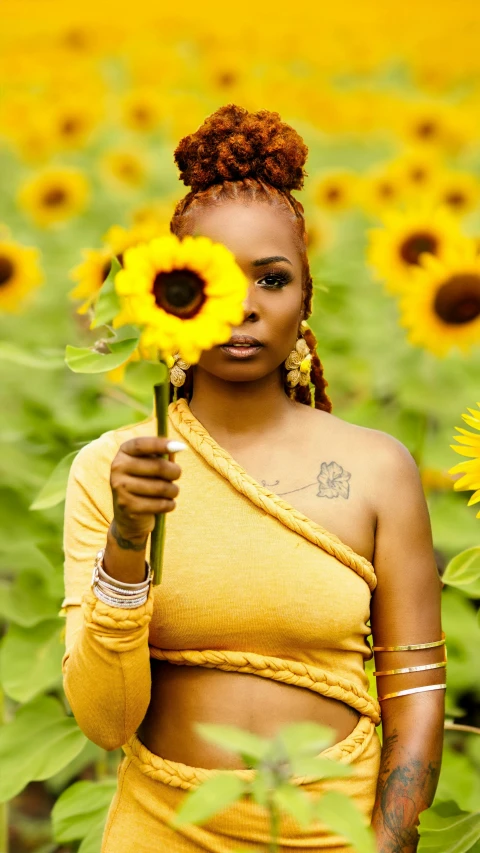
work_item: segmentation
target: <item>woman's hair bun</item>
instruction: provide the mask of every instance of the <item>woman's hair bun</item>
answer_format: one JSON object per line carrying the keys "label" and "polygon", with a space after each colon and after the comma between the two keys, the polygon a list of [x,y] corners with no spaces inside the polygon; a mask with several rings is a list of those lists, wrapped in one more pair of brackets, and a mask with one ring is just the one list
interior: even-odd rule
{"label": "woman's hair bun", "polygon": [[292,127],[282,122],[278,113],[265,110],[252,113],[239,106],[230,104],[220,108],[207,118],[197,131],[183,138],[175,150],[175,160],[180,170],[180,179],[195,192],[203,190],[214,184],[251,178],[263,181],[281,190],[299,189],[303,186],[304,170],[308,149],[300,136]]}

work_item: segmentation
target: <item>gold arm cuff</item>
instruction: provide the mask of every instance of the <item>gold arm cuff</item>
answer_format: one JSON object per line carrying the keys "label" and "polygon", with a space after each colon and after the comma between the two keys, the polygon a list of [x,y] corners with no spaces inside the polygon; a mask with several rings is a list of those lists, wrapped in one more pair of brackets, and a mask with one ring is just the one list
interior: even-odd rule
{"label": "gold arm cuff", "polygon": [[373,646],[372,651],[402,651],[417,650],[439,647],[445,644],[446,640],[444,632],[442,635],[442,639],[437,641],[427,643],[403,645],[387,646]]}
{"label": "gold arm cuff", "polygon": [[429,691],[442,689],[446,689],[446,683],[442,683],[444,684],[439,684],[423,686],[404,690],[391,693],[381,697],[379,696],[377,697],[378,701],[383,701],[387,699],[393,698],[410,694],[419,693]]}
{"label": "gold arm cuff", "polygon": [[447,661],[445,660],[440,662],[412,667],[400,668],[382,671],[374,671],[373,674],[375,676],[382,676],[416,672],[419,671],[431,670],[439,668],[446,667]]}

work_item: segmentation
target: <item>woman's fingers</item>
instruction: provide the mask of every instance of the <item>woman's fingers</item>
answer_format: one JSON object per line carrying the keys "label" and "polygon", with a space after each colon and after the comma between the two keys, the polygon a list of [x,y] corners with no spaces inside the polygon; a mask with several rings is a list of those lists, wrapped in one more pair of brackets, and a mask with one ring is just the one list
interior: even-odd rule
{"label": "woman's fingers", "polygon": [[178,486],[171,482],[161,479],[125,475],[121,483],[118,488],[128,491],[132,495],[172,499],[176,498],[179,492]]}

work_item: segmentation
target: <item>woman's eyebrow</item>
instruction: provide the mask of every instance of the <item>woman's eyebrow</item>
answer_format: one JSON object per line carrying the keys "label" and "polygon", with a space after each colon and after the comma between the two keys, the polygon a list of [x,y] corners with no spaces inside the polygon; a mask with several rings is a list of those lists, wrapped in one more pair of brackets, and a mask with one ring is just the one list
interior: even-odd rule
{"label": "woman's eyebrow", "polygon": [[286,257],[282,256],[270,256],[272,257],[261,258],[253,261],[252,265],[256,267],[272,264],[271,263],[283,261],[293,266],[293,264]]}

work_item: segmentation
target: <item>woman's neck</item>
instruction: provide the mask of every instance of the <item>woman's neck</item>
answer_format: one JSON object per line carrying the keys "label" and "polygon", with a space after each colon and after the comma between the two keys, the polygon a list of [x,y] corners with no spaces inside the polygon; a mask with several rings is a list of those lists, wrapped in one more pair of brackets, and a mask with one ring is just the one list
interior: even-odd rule
{"label": "woman's neck", "polygon": [[279,373],[272,374],[258,381],[241,383],[226,382],[221,380],[197,366],[195,373],[194,390],[190,404],[191,411],[213,437],[221,444],[243,443],[252,441],[254,436],[265,438],[266,434],[278,432],[279,428],[294,417],[297,405],[286,396]]}

